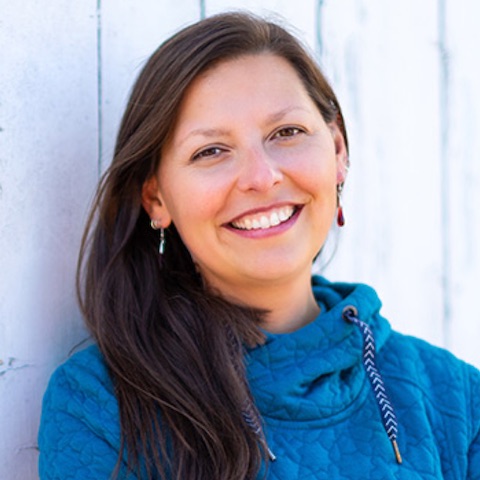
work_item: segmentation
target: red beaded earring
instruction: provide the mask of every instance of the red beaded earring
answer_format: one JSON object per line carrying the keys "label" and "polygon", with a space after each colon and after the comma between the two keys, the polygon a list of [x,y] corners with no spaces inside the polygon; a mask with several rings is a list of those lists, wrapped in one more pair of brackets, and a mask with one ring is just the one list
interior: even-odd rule
{"label": "red beaded earring", "polygon": [[344,219],[343,209],[341,205],[341,196],[343,188],[343,183],[341,183],[337,185],[337,224],[339,227],[343,227],[345,223],[345,217]]}

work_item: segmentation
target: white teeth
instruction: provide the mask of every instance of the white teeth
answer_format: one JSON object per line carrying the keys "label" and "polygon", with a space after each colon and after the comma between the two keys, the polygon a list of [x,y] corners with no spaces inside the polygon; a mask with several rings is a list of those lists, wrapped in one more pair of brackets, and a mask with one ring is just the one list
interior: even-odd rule
{"label": "white teeth", "polygon": [[270,225],[269,219],[265,216],[262,216],[260,219],[260,224],[262,229],[265,229],[269,227]]}
{"label": "white teeth", "polygon": [[250,230],[267,229],[280,224],[291,218],[295,210],[293,206],[288,206],[273,211],[268,215],[262,214],[261,216],[253,217],[247,217],[231,223],[235,228],[245,230]]}
{"label": "white teeth", "polygon": [[280,224],[280,219],[276,212],[273,212],[270,217],[270,223],[272,226],[276,226],[276,225]]}

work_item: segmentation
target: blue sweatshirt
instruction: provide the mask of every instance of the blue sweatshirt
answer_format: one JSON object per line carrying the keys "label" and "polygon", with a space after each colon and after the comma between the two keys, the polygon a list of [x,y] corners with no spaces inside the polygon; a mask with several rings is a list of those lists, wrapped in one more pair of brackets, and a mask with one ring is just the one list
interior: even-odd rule
{"label": "blue sweatshirt", "polygon": [[[267,469],[267,480],[421,479],[480,480],[480,372],[447,352],[420,340],[393,332],[388,322],[379,314],[380,302],[374,290],[364,285],[330,283],[320,277],[313,277],[313,290],[322,311],[315,321],[291,334],[267,334],[266,344],[246,352],[247,375],[256,404],[263,418],[268,445],[277,458]],[[115,465],[120,446],[120,434],[118,406],[107,370],[98,347],[92,346],[76,354],[55,371],[45,395],[39,436],[41,480],[108,479]],[[345,321],[342,315],[346,307],[354,307],[360,321],[365,322],[373,334],[376,346],[375,362],[398,421],[397,441],[403,462],[399,464],[382,421],[382,399],[375,395],[364,357],[365,339],[359,326]]]}

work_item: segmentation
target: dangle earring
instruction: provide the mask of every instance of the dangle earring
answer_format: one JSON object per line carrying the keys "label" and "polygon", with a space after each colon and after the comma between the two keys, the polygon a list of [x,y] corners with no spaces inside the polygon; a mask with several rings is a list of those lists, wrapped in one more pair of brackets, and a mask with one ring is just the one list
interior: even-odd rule
{"label": "dangle earring", "polygon": [[165,233],[164,228],[160,228],[160,233],[159,250],[159,254],[162,255],[164,254],[165,250]]}
{"label": "dangle earring", "polygon": [[158,251],[160,255],[163,255],[165,251],[165,242],[166,244],[165,235],[165,231],[163,227],[158,227],[157,225],[157,221],[152,219],[150,223],[152,229],[156,230],[160,230],[160,235],[159,246]]}
{"label": "dangle earring", "polygon": [[337,224],[339,227],[343,227],[345,223],[345,217],[344,219],[343,209],[341,205],[341,196],[343,188],[343,183],[339,183],[337,186]]}

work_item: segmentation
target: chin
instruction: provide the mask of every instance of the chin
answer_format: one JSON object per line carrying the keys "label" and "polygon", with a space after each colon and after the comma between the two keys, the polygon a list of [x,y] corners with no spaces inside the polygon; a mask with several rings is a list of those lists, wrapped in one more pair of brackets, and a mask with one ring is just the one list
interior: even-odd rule
{"label": "chin", "polygon": [[302,262],[297,261],[292,263],[291,265],[283,260],[279,260],[275,264],[271,265],[260,262],[254,270],[249,272],[249,276],[252,282],[273,284],[271,283],[280,283],[294,279],[298,279],[307,274],[310,278],[311,272],[312,261],[308,260],[308,261],[303,260]]}

